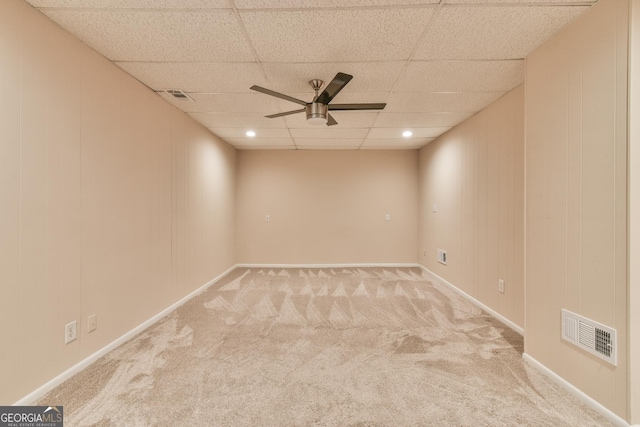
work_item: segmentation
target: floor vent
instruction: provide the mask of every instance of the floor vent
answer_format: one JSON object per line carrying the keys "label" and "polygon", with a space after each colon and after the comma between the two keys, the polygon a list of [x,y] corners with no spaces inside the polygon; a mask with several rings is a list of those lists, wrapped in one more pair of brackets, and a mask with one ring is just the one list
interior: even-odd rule
{"label": "floor vent", "polygon": [[616,330],[566,310],[562,308],[562,338],[567,341],[604,360],[617,367],[617,348],[616,350],[617,337]]}
{"label": "floor vent", "polygon": [[186,93],[181,90],[173,89],[169,89],[164,92],[176,99],[181,100],[189,101],[193,101],[193,99],[186,94]]}

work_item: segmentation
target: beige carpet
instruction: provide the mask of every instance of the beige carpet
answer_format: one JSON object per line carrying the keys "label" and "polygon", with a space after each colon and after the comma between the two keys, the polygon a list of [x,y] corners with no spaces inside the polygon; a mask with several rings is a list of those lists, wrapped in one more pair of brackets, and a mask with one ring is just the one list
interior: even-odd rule
{"label": "beige carpet", "polygon": [[430,283],[417,268],[342,268],[334,269],[238,269],[158,323],[98,361],[42,398],[38,404],[64,405],[66,426],[83,426],[310,426],[601,426],[610,424],[521,360],[522,338],[442,285]]}

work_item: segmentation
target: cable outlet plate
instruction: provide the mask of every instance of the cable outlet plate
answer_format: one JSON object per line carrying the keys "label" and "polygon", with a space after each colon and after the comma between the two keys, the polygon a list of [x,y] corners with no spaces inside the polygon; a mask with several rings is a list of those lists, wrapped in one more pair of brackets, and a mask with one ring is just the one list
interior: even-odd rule
{"label": "cable outlet plate", "polygon": [[88,317],[87,328],[87,332],[89,333],[97,329],[97,317],[95,314]]}

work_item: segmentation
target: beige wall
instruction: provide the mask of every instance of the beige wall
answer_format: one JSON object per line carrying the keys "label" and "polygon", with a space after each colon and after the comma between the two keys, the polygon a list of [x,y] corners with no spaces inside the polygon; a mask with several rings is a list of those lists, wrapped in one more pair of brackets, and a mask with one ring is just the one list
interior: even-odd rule
{"label": "beige wall", "polygon": [[[229,268],[235,263],[234,248],[235,170],[236,152],[102,57],[54,25],[20,0],[2,0],[0,23],[0,227],[0,404],[11,404]],[[63,340],[65,323],[79,321],[78,340],[65,346]],[[89,314],[98,314],[98,329],[88,335],[86,321]]]}
{"label": "beige wall", "polygon": [[640,0],[631,0],[630,29],[630,65],[629,69],[630,99],[630,106],[629,117],[636,120],[629,120],[629,224],[630,228],[629,267],[629,298],[628,302],[630,322],[629,327],[629,343],[630,393],[629,397],[630,405],[630,423],[636,425],[640,425],[640,261],[640,120],[636,119],[640,116]]}
{"label": "beige wall", "polygon": [[[628,419],[627,301],[627,58],[628,0],[601,0],[576,21],[527,57],[525,82],[526,172],[526,329],[525,352],[624,419]],[[614,367],[562,341],[560,323],[561,307],[616,328],[618,335],[618,366]]]}
{"label": "beige wall", "polygon": [[[420,150],[419,157],[419,223],[418,258],[422,265],[519,326],[523,326],[524,288],[523,255],[524,199],[523,116],[523,88],[521,85],[482,111]],[[447,251],[447,266],[436,262],[437,248]],[[505,294],[498,292],[498,279],[505,279]],[[432,212],[434,203],[438,212]]]}
{"label": "beige wall", "polygon": [[[417,155],[415,150],[400,151],[240,151],[238,168],[237,221],[237,263],[318,264],[369,263],[416,263],[416,221]],[[385,221],[385,214],[390,214],[390,221]],[[265,223],[265,215],[270,215],[270,221]]]}
{"label": "beige wall", "polygon": [[[636,360],[640,345],[629,330],[640,330],[638,307],[638,267],[626,260],[638,258],[638,235],[632,234],[627,252],[627,219],[632,232],[638,225],[638,149],[631,144],[629,187],[626,164],[627,0],[601,0],[590,11],[528,58],[526,83],[420,151],[350,152],[314,151],[250,151],[238,153],[19,0],[2,0],[0,23],[0,193],[0,404],[12,403],[229,268],[235,263],[420,263],[518,325],[526,325],[525,351],[622,417],[640,424],[640,367],[628,364],[628,351]],[[559,340],[560,308],[564,307],[617,328],[619,336],[619,365],[615,369]],[[638,69],[639,0],[632,0],[632,70]],[[63,344],[63,325],[73,320],[79,321],[79,339],[68,345]],[[526,247],[524,240],[523,121],[526,125]],[[632,71],[631,115],[640,102],[638,74]],[[436,247],[448,250],[449,262],[446,268],[435,261]],[[86,317],[98,314],[98,331],[86,333]],[[637,120],[629,122],[632,141],[638,140]],[[497,293],[497,278],[506,279],[506,294]],[[524,247],[526,251],[526,304],[523,283]]]}

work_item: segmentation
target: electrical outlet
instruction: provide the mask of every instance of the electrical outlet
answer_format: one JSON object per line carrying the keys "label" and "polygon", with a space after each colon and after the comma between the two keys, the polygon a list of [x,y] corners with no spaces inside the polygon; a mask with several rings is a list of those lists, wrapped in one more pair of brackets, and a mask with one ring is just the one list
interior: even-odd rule
{"label": "electrical outlet", "polygon": [[87,326],[87,332],[89,333],[97,329],[97,314],[96,316],[95,314],[88,317]]}
{"label": "electrical outlet", "polygon": [[270,217],[269,215],[265,215],[265,222],[269,222],[270,221]]}
{"label": "electrical outlet", "polygon": [[385,219],[386,221],[390,221],[390,214],[386,214]]}
{"label": "electrical outlet", "polygon": [[503,279],[499,279],[498,282],[498,289],[500,293],[504,293],[505,291],[505,283]]}
{"label": "electrical outlet", "polygon": [[65,328],[65,344],[67,344],[73,341],[77,338],[77,323],[78,322],[74,321],[64,326],[66,327]]}

